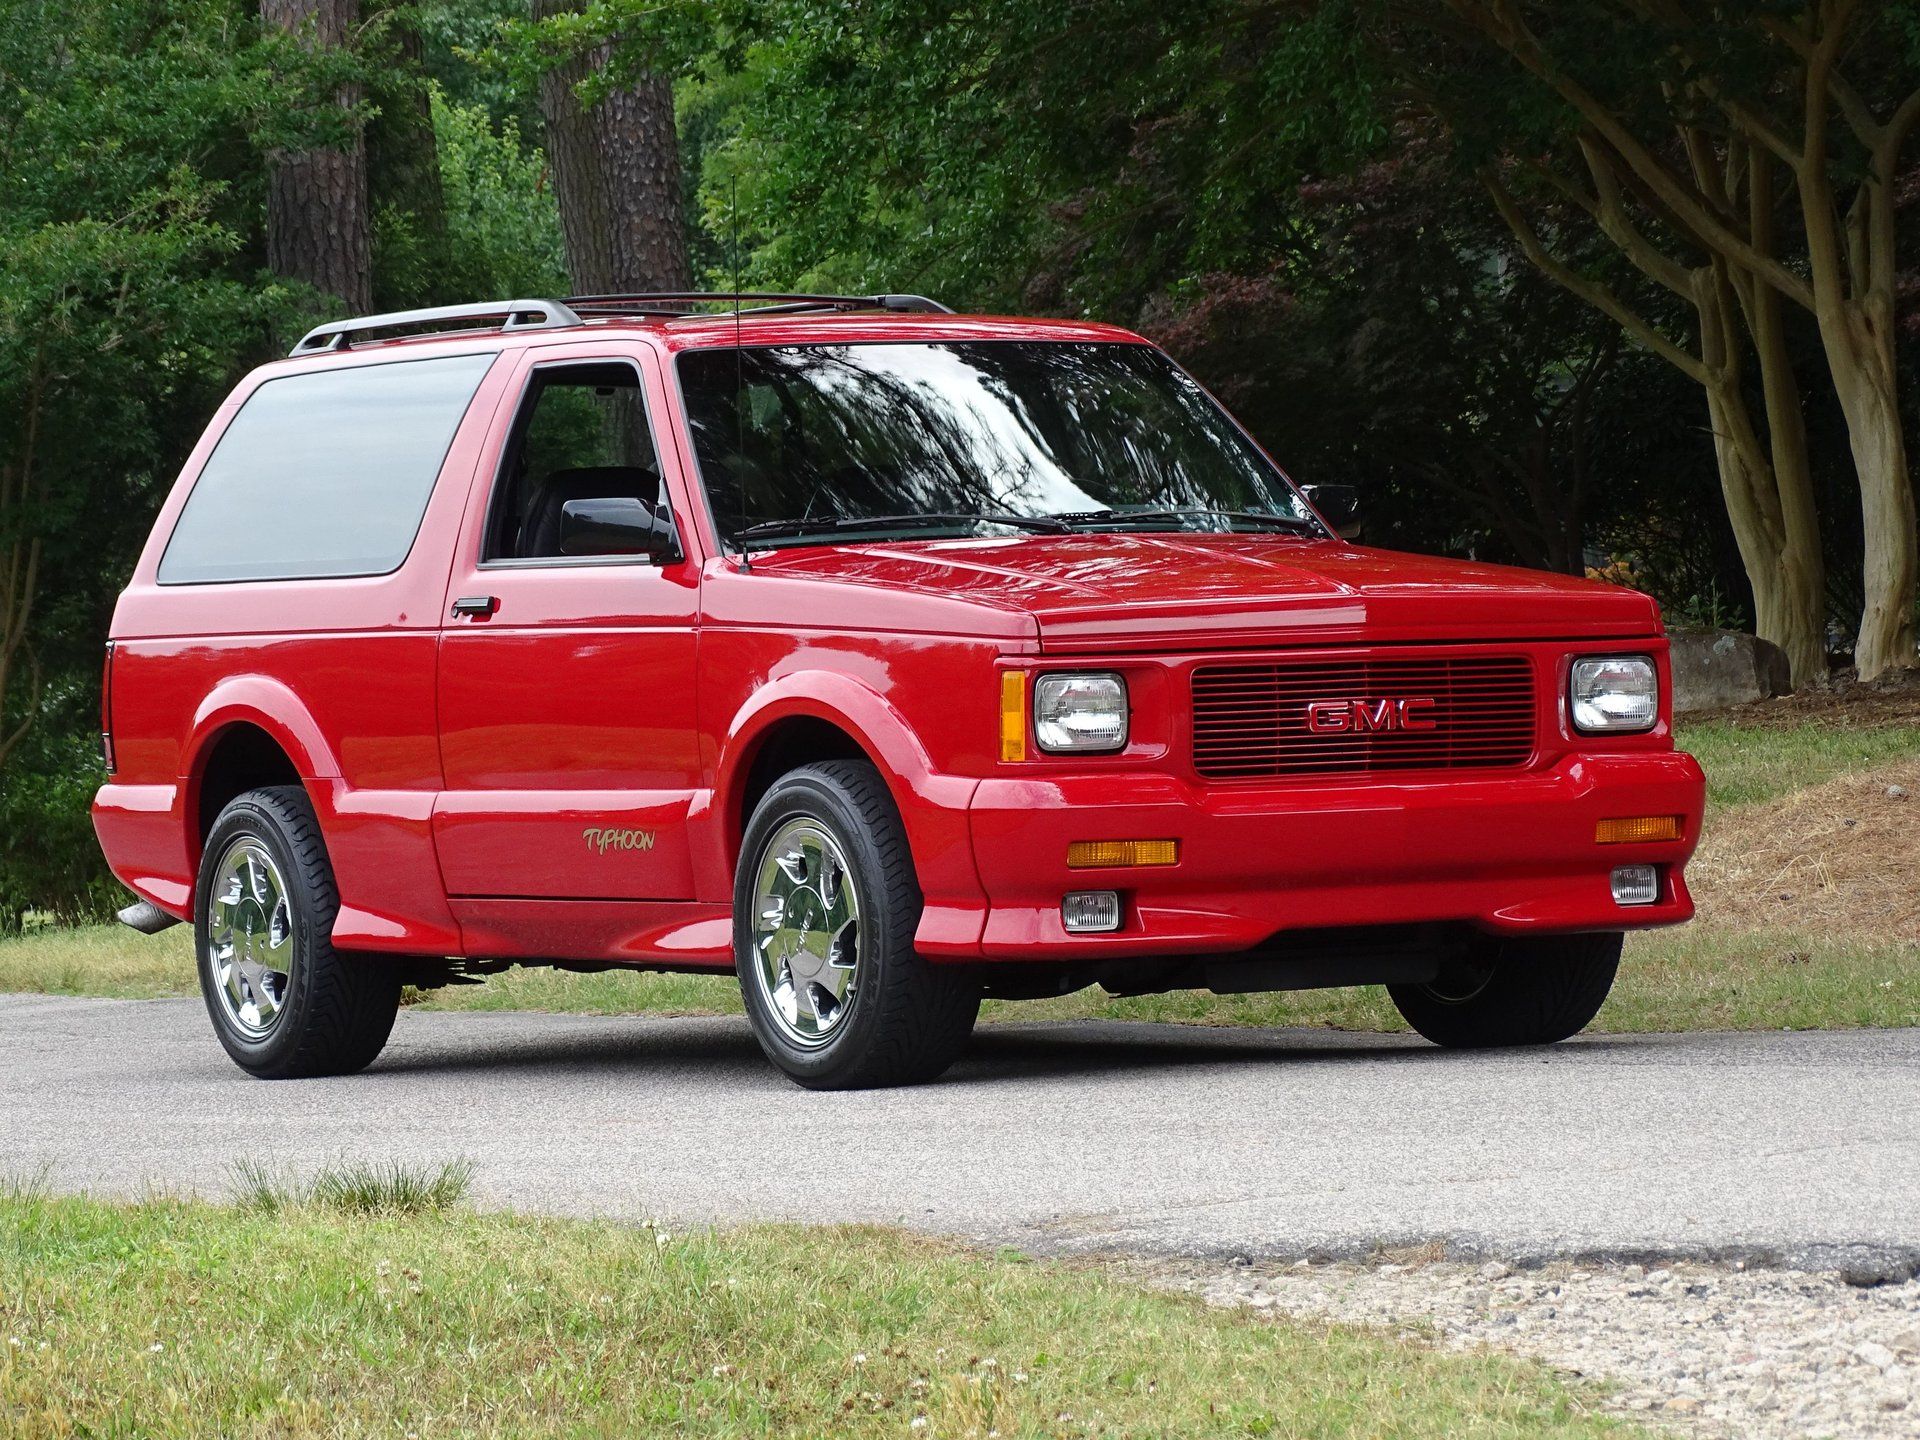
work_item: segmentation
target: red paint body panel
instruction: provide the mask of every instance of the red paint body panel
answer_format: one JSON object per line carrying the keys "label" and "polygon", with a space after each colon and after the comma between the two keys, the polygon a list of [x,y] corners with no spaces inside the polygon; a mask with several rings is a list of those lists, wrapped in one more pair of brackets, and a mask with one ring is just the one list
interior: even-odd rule
{"label": "red paint body panel", "polygon": [[[1252,948],[1283,929],[1459,920],[1495,932],[1619,929],[1674,923],[1692,917],[1681,869],[1698,841],[1696,808],[1704,777],[1689,755],[1567,758],[1548,768],[1508,777],[1470,776],[1200,789],[1160,774],[1125,780],[1084,773],[1038,781],[986,781],[976,793],[972,814],[983,881],[995,900],[982,945],[989,959],[1033,959],[1068,945],[1091,956],[1229,952]],[[1176,839],[1180,858],[1172,867],[1130,871],[1069,870],[1064,862],[1070,841],[1114,836]],[[1062,928],[1058,896],[1069,889],[1120,889],[1126,913],[1121,932],[1069,937]],[[1603,817],[1662,813],[1690,815],[1682,841],[1661,845],[1596,847],[1594,823]],[[1658,904],[1623,911],[1611,898],[1607,873],[1612,865],[1640,862],[1668,867],[1669,881]]]}
{"label": "red paint body panel", "polygon": [[[208,760],[235,725],[257,726],[286,752],[312,794],[343,896],[335,941],[358,950],[702,968],[730,966],[733,869],[756,758],[795,723],[832,725],[879,767],[900,807],[926,901],[920,947],[942,958],[1023,961],[1244,951],[1284,929],[1453,919],[1495,931],[1610,929],[1682,921],[1692,912],[1682,869],[1698,837],[1704,782],[1692,759],[1675,753],[1667,714],[1651,734],[1602,740],[1573,737],[1561,709],[1575,654],[1651,654],[1669,690],[1658,609],[1643,595],[1578,579],[1274,535],[1079,535],[794,547],[756,555],[750,569],[722,557],[694,467],[671,357],[683,349],[733,345],[736,322],[726,315],[673,321],[595,321],[575,330],[391,341],[265,367],[240,385],[189,460],[116,611],[109,714],[117,768],[95,803],[96,830],[117,876],[171,914],[190,914]],[[155,568],[195,478],[240,404],[266,379],[316,368],[472,352],[497,354],[451,445],[411,553],[390,576],[161,587]],[[1204,782],[1191,763],[1190,674],[1196,665],[1381,654],[1524,656],[1537,681],[1534,756],[1512,769]],[[677,563],[487,564],[480,559],[484,518],[517,404],[536,366],[579,359],[628,361],[639,371],[686,557]],[[1002,762],[998,751],[1001,674],[1090,666],[1123,674],[1134,712],[1127,750],[1112,757]],[[742,321],[749,344],[962,339],[1146,342],[1105,325],[938,315],[791,315]],[[1150,873],[1067,870],[1071,840],[1176,838],[1179,863]],[[1061,893],[1120,888],[1126,917],[1117,935],[1067,936],[1060,926]],[[1645,848],[1594,845],[1595,820],[1638,813],[1683,815],[1683,840]],[[1631,912],[1612,904],[1606,872],[1627,861],[1664,867],[1663,900]],[[453,616],[452,599],[495,596],[488,616]]]}
{"label": "red paint body panel", "polygon": [[1657,633],[1654,602],[1635,592],[1551,573],[1366,549],[1334,541],[1268,536],[1102,534],[799,548],[756,563],[756,571],[779,576],[807,576],[873,588],[877,624],[895,593],[950,597],[1033,617],[1043,649],[1067,653],[1243,645],[1262,636],[1289,645],[1476,640],[1627,638]]}
{"label": "red paint body panel", "polygon": [[472,957],[600,962],[678,969],[723,969],[731,967],[731,904],[645,903],[580,900],[456,898],[452,903],[465,935],[465,954]]}

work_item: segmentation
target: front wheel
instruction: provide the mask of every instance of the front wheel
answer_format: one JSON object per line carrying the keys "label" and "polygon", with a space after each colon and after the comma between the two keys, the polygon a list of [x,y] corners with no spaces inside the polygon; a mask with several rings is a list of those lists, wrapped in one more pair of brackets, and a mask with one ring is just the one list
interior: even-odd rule
{"label": "front wheel", "polygon": [[1617,932],[1522,938],[1478,937],[1465,954],[1450,960],[1432,983],[1389,986],[1389,993],[1404,1019],[1425,1038],[1447,1048],[1482,1048],[1538,1045],[1559,1042],[1584,1029],[1595,1017],[1610,991],[1621,955],[1623,936]]}
{"label": "front wheel", "polygon": [[763,1051],[789,1078],[812,1089],[848,1089],[914,1083],[937,1077],[961,1054],[978,1013],[979,987],[964,972],[928,962],[913,949],[922,902],[903,826],[885,785],[870,763],[834,760],[802,767],[777,780],[755,810],[743,841],[734,897],[736,966],[748,1020]]}
{"label": "front wheel", "polygon": [[218,1037],[234,1062],[256,1077],[272,1079],[344,1074],[361,1070],[381,1052],[395,1021],[400,995],[399,971],[389,961],[337,952],[330,937],[339,897],[312,804],[301,787],[284,786],[253,790],[238,797],[221,812],[209,834],[199,873],[196,901],[196,951],[204,1000]]}

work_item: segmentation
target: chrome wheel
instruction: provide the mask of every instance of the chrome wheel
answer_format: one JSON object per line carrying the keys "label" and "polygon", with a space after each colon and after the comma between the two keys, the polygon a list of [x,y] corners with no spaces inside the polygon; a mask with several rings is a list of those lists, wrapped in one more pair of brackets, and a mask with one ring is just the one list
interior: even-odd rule
{"label": "chrome wheel", "polygon": [[860,900],[855,880],[839,843],[819,821],[801,817],[782,825],[762,850],[756,874],[753,909],[754,975],[772,1015],[790,1041],[805,1048],[823,1047],[842,1026],[855,1001],[860,959]]}
{"label": "chrome wheel", "polygon": [[295,948],[295,924],[287,887],[277,863],[261,841],[244,835],[229,846],[216,869],[208,916],[208,944],[215,991],[231,1024],[250,1040],[260,1040],[272,1031],[283,1013]]}

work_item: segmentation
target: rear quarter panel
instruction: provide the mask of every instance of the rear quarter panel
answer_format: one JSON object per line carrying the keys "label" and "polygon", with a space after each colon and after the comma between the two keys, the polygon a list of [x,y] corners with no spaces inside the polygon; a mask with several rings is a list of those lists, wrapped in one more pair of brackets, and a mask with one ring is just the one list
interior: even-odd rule
{"label": "rear quarter panel", "polygon": [[449,952],[459,944],[433,854],[428,818],[442,776],[434,706],[435,653],[454,536],[471,487],[477,456],[504,394],[508,367],[496,361],[483,378],[449,449],[414,543],[398,570],[384,576],[161,586],[155,578],[159,562],[194,480],[235,413],[258,386],[290,370],[276,364],[250,375],[214,418],[162,509],[132,580],[117,604],[112,629],[115,651],[111,700],[118,769],[96,803],[96,827],[111,867],[128,886],[178,916],[189,915],[202,828],[199,788],[208,754],[229,726],[252,723],[274,737],[300,767],[321,819],[344,902],[334,938],[357,948]]}

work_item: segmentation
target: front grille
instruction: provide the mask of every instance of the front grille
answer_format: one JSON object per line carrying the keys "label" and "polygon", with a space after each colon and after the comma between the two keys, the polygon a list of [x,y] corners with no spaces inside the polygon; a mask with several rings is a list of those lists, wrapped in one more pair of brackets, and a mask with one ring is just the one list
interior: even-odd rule
{"label": "front grille", "polygon": [[[1193,760],[1199,774],[1212,780],[1413,770],[1511,768],[1526,764],[1535,749],[1536,707],[1533,665],[1525,656],[1484,657],[1357,658],[1198,667],[1192,674]],[[1399,701],[1423,701],[1406,713],[1422,728],[1374,728],[1386,702],[1385,725],[1396,723]],[[1323,725],[1352,724],[1354,728],[1321,731],[1309,727],[1309,706]]]}

